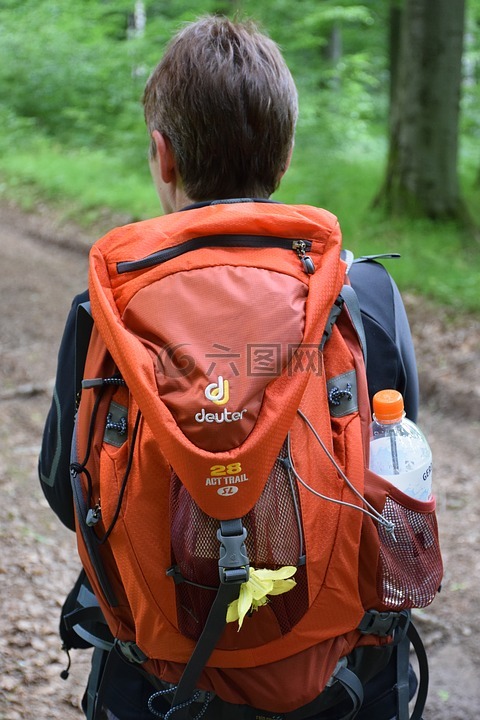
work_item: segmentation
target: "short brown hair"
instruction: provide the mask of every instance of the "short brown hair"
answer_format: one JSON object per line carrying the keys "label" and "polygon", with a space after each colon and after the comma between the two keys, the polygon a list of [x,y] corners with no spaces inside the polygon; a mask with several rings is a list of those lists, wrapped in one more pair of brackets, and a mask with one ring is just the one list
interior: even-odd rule
{"label": "short brown hair", "polygon": [[293,79],[277,45],[250,22],[234,22],[222,16],[208,16],[186,26],[172,39],[162,59],[147,82],[143,99],[146,123],[150,133],[157,129],[169,139],[186,194],[193,200],[200,200],[242,197],[268,197],[277,187],[291,151],[298,111],[297,93]]}

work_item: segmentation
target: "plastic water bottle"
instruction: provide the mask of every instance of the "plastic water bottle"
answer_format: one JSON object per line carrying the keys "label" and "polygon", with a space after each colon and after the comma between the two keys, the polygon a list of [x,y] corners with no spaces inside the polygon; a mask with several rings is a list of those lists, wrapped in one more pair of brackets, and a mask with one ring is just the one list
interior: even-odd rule
{"label": "plastic water bottle", "polygon": [[373,401],[373,418],[370,435],[370,469],[390,482],[404,493],[419,501],[428,501],[431,497],[432,475],[432,454],[425,436],[417,426],[405,417],[403,397],[397,390],[382,390],[375,394]]}

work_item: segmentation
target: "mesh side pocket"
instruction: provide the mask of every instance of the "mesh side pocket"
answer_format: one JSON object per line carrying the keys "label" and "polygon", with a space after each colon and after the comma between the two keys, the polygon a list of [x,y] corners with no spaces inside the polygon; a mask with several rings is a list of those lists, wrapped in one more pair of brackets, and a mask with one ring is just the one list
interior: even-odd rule
{"label": "mesh side pocket", "polygon": [[377,589],[378,595],[385,607],[392,610],[426,607],[433,601],[441,583],[443,569],[438,537],[437,521],[434,511],[423,513],[405,507],[387,495],[382,515],[395,525],[395,538],[380,525],[379,530],[380,547],[379,552],[379,571],[377,577]]}
{"label": "mesh side pocket", "polygon": [[[219,583],[218,563],[219,547],[217,536],[219,521],[208,516],[198,507],[177,476],[173,473],[171,483],[171,529],[172,559],[186,581],[176,585],[177,608],[179,628],[184,635],[193,639],[198,639],[206,620]],[[303,544],[299,502],[296,488],[282,462],[287,453],[285,444],[273,467],[261,496],[252,510],[242,519],[248,534],[245,542],[248,556],[252,567],[274,569],[287,565],[297,566],[303,551]],[[288,633],[308,609],[308,589],[307,574],[303,566],[298,568],[295,578],[297,586],[284,595],[272,596],[270,604],[282,633]]]}

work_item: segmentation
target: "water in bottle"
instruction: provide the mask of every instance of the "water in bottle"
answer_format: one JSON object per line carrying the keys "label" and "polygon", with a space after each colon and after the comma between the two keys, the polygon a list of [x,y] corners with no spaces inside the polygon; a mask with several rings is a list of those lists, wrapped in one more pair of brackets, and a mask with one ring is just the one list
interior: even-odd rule
{"label": "water in bottle", "polygon": [[432,475],[432,454],[425,436],[417,426],[405,417],[403,397],[397,390],[382,390],[373,397],[373,418],[370,435],[370,469],[387,480],[406,494],[420,501],[428,501],[431,497]]}

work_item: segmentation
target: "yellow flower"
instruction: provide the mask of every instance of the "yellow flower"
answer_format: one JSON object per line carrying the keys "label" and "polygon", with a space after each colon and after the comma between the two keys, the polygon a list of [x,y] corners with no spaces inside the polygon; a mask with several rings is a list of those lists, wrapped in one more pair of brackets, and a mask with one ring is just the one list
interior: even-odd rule
{"label": "yellow flower", "polygon": [[238,620],[238,630],[240,630],[245,616],[250,612],[257,609],[268,602],[267,595],[278,595],[290,591],[296,584],[295,580],[291,578],[296,573],[296,567],[292,566],[286,566],[276,570],[258,569],[250,568],[249,580],[241,585],[238,599],[229,604],[227,611],[227,622],[233,622]]}

